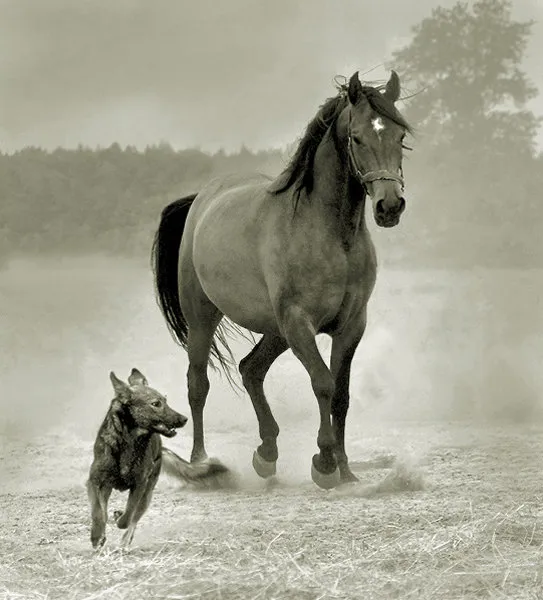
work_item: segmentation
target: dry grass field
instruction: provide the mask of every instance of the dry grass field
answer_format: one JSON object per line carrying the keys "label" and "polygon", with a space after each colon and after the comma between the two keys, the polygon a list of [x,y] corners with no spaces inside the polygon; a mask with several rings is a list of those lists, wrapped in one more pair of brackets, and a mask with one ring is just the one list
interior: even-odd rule
{"label": "dry grass field", "polygon": [[[369,331],[357,355],[347,436],[349,454],[362,483],[326,492],[315,487],[310,480],[310,461],[315,448],[317,409],[306,375],[289,353],[276,362],[268,380],[268,393],[281,430],[277,480],[268,486],[251,471],[251,454],[259,439],[249,399],[235,394],[215,375],[206,411],[209,451],[232,467],[238,476],[238,489],[213,491],[184,488],[164,477],[127,553],[119,551],[120,531],[108,524],[108,542],[99,554],[91,550],[85,488],[93,438],[112,396],[107,373],[113,369],[123,378],[136,365],[179,411],[189,414],[184,385],[186,357],[171,341],[154,304],[149,273],[137,265],[95,258],[60,262],[15,262],[0,275],[0,598],[54,600],[169,598],[240,599],[543,598],[542,375],[538,359],[542,354],[540,291],[543,277],[538,272],[402,273],[383,270],[371,306]],[[164,442],[185,457],[191,451],[191,424],[175,438]],[[124,495],[113,494],[111,512],[125,501]]]}

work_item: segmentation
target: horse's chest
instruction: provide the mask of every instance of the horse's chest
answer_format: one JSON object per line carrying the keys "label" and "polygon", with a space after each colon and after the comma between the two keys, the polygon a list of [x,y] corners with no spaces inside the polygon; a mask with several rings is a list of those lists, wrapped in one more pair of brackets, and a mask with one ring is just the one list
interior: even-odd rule
{"label": "horse's chest", "polygon": [[347,291],[356,292],[362,295],[371,294],[376,278],[376,265],[375,254],[372,247],[372,250],[364,253],[356,254],[348,259],[347,264],[345,284]]}
{"label": "horse's chest", "polygon": [[372,287],[375,279],[375,264],[373,247],[362,244],[358,245],[348,252],[331,244],[327,246],[321,246],[317,249],[305,249],[292,259],[291,273],[297,282],[299,289],[303,287],[310,293],[318,296],[322,302],[329,298],[332,303],[341,298],[347,293],[358,293],[365,294],[368,287]]}
{"label": "horse's chest", "polygon": [[282,303],[299,305],[311,318],[318,330],[325,327],[329,324],[334,323],[338,324],[346,322],[353,313],[353,309],[363,309],[372,291],[375,279],[375,267],[373,261],[369,260],[367,254],[350,254],[340,251],[333,251],[331,247],[327,253],[299,256],[298,268],[292,260],[290,272],[290,287],[283,289]]}

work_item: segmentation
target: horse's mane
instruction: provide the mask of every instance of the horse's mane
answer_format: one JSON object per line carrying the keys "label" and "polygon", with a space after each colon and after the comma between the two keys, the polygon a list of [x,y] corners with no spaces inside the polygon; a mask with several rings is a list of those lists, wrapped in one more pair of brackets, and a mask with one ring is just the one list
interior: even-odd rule
{"label": "horse's mane", "polygon": [[[349,84],[343,83],[337,86],[339,91],[336,96],[328,98],[308,125],[293,156],[284,170],[268,189],[270,193],[275,195],[281,193],[294,186],[295,204],[297,202],[303,189],[308,194],[312,191],[314,182],[313,164],[317,149],[327,131],[333,126],[348,102],[347,90]],[[412,133],[412,128],[392,103],[381,92],[385,85],[376,86],[362,85],[362,91],[374,111],[378,114],[389,119]]]}

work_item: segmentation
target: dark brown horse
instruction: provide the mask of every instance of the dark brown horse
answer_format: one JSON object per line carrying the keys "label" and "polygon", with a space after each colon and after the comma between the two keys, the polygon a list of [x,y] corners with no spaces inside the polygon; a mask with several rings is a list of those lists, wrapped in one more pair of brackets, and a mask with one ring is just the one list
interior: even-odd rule
{"label": "dark brown horse", "polygon": [[[164,208],[153,248],[155,279],[159,304],[172,333],[189,354],[188,396],[193,418],[194,436],[191,461],[205,460],[203,412],[209,388],[207,370],[213,356],[225,370],[232,367],[225,329],[233,324],[263,335],[254,348],[239,364],[242,380],[256,411],[262,443],[254,453],[253,466],[262,478],[276,473],[278,427],[263,391],[263,381],[274,360],[290,347],[308,372],[318,404],[320,419],[317,441],[319,452],[313,456],[311,473],[315,484],[328,489],[341,482],[357,480],[349,468],[344,442],[352,358],[366,328],[366,307],[377,277],[375,252],[365,220],[365,201],[368,194],[372,198],[374,220],[381,227],[397,226],[404,208],[402,168],[402,141],[411,128],[395,107],[400,94],[400,81],[395,71],[383,89],[362,85],[356,72],[338,94],[324,103],[310,124],[286,170],[273,181],[261,175],[221,177],[210,182],[197,194],[179,200]],[[330,368],[322,359],[315,340],[318,333],[326,333],[333,338]]]}

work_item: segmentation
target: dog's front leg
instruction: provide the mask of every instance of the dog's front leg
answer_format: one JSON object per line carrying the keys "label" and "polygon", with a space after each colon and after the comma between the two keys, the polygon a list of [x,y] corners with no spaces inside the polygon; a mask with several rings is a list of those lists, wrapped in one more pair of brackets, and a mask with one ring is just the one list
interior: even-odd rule
{"label": "dog's front leg", "polygon": [[152,471],[147,479],[138,483],[136,487],[131,489],[124,514],[117,510],[113,515],[119,528],[128,530],[123,535],[121,544],[123,548],[128,548],[132,541],[137,524],[140,519],[146,511],[150,503],[154,489],[160,474],[161,465],[161,461],[156,461]]}
{"label": "dog's front leg", "polygon": [[132,541],[137,522],[135,515],[142,500],[145,495],[146,489],[145,483],[143,482],[130,490],[126,507],[124,512],[118,511],[114,511],[114,516],[117,526],[121,529],[127,529],[122,538],[121,544],[122,548],[127,549]]}
{"label": "dog's front leg", "polygon": [[91,541],[93,548],[102,547],[106,540],[105,531],[107,520],[107,505],[112,489],[111,487],[106,485],[100,486],[89,479],[87,483],[87,491],[91,509],[91,518],[92,522],[91,529]]}
{"label": "dog's front leg", "polygon": [[129,527],[139,503],[145,492],[145,483],[141,483],[130,489],[130,490],[126,506],[124,512],[118,511],[114,511],[114,517],[117,527],[121,529],[126,529]]}
{"label": "dog's front leg", "polygon": [[137,524],[146,511],[150,504],[154,488],[155,488],[160,472],[160,461],[158,463],[148,480],[140,500],[135,510],[131,521],[126,532],[124,534],[122,540],[122,545],[124,548],[128,548],[132,542],[132,541]]}

